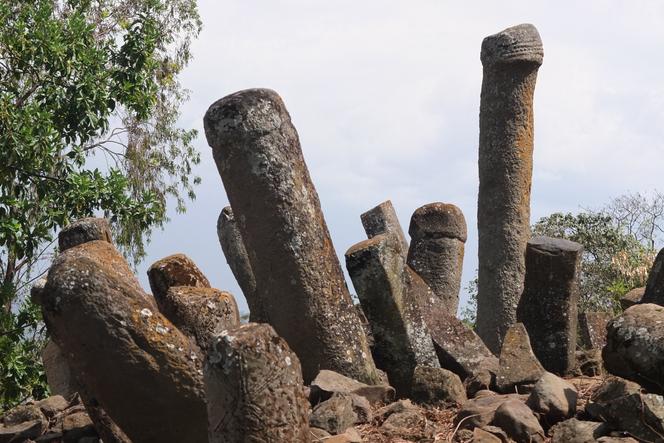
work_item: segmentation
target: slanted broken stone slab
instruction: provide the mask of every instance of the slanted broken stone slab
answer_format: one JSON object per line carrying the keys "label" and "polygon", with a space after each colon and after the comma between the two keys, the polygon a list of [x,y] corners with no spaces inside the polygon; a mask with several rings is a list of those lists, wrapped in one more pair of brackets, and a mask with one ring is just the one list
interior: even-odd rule
{"label": "slanted broken stone slab", "polygon": [[641,303],[645,292],[645,287],[636,288],[631,290],[620,299],[620,304],[623,311],[636,304]]}
{"label": "slanted broken stone slab", "polygon": [[504,339],[501,351],[499,363],[499,368],[496,375],[496,386],[499,391],[505,393],[517,392],[522,393],[528,393],[545,372],[545,371],[532,350],[527,331],[522,323],[515,323],[508,331]]}
{"label": "slanted broken stone slab", "polygon": [[582,346],[586,349],[596,349],[601,350],[606,343],[606,328],[609,321],[613,318],[612,314],[605,312],[585,312],[579,314],[579,329],[580,335],[579,340]]}
{"label": "slanted broken stone slab", "polygon": [[394,208],[390,200],[387,200],[361,215],[361,219],[363,226],[368,238],[372,238],[381,234],[386,234],[393,237],[398,244],[399,250],[405,258],[409,247],[403,231]]}
{"label": "slanted broken stone slab", "polygon": [[309,405],[304,393],[303,383],[299,361],[283,339],[279,337],[270,325],[251,323],[223,332],[215,337],[207,357],[204,372],[208,405],[209,427],[209,443],[241,442],[310,442],[308,421],[309,415]]}
{"label": "slanted broken stone slab", "polygon": [[480,57],[483,67],[480,113],[478,225],[478,259],[477,332],[493,353],[498,354],[506,331],[516,320],[516,307],[522,292],[525,272],[524,254],[530,234],[530,202],[534,140],[534,124],[533,101],[537,72],[543,61],[542,41],[536,28],[530,24],[520,24],[483,39]]}
{"label": "slanted broken stone slab", "polygon": [[323,401],[331,397],[335,393],[345,393],[354,394],[365,398],[372,403],[389,403],[395,398],[395,391],[393,387],[386,385],[368,385],[349,378],[330,370],[321,370],[314,380],[310,384],[311,391],[310,398],[313,404]]}
{"label": "slanted broken stone slab", "polygon": [[578,318],[577,309],[579,294],[580,262],[583,249],[582,245],[566,240],[547,237],[536,237],[528,241],[526,253],[526,274],[523,293],[517,309],[517,320],[523,323],[528,333],[534,353],[545,369],[558,375],[568,375],[575,367],[575,354],[577,343],[577,330]]}
{"label": "slanted broken stone slab", "polygon": [[301,362],[305,381],[310,382],[321,369],[331,369],[363,382],[376,383],[378,378],[365,335],[353,304],[321,210],[320,202],[305,163],[297,132],[282,100],[275,91],[264,89],[249,89],[229,95],[211,105],[204,118],[205,133],[236,219],[256,281],[258,296],[263,302],[267,318],[278,334],[286,340]]}
{"label": "slanted broken stone slab", "polygon": [[465,219],[460,209],[454,205],[437,202],[425,205],[417,209],[411,217],[409,231],[411,242],[408,254],[408,264],[427,284],[438,298],[449,314],[455,316],[458,308],[464,252],[464,245],[467,238],[467,229]]}
{"label": "slanted broken stone slab", "polygon": [[236,280],[242,291],[250,311],[250,322],[263,322],[267,321],[264,310],[263,304],[258,297],[256,290],[256,282],[246,249],[234,215],[230,206],[226,206],[222,210],[218,218],[217,225],[217,232],[219,241],[226,260]]}
{"label": "slanted broken stone slab", "polygon": [[377,366],[386,371],[391,385],[395,387],[399,396],[408,396],[415,367],[419,365],[438,367],[439,365],[434,346],[416,300],[409,297],[405,283],[405,262],[398,245],[388,234],[380,234],[353,246],[345,253],[346,265],[364,312],[369,320],[375,343],[373,351]]}
{"label": "slanted broken stone slab", "polygon": [[86,389],[94,395],[94,399],[133,441],[188,442],[207,442],[207,419],[200,359],[197,348],[148,302],[148,298],[134,278],[125,278],[127,265],[122,256],[111,244],[105,241],[91,241],[66,250],[56,258],[49,272],[47,283],[42,294],[42,311],[47,328],[64,353],[75,356],[68,361]]}

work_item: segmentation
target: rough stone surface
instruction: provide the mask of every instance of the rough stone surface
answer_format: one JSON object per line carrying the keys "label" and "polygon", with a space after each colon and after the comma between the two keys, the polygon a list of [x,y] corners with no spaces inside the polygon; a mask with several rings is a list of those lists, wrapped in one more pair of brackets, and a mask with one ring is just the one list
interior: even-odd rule
{"label": "rough stone surface", "polygon": [[576,368],[573,375],[583,375],[593,377],[603,374],[602,349],[591,349],[589,350],[576,350]]}
{"label": "rough stone surface", "polygon": [[339,434],[344,432],[348,428],[352,426],[358,421],[358,417],[353,407],[353,401],[351,395],[347,394],[336,393],[329,399],[315,406],[310,416],[309,424],[314,427],[323,429],[332,434]]}
{"label": "rough stone surface", "polygon": [[364,397],[371,403],[389,403],[395,398],[395,390],[391,386],[383,385],[367,385],[329,370],[321,370],[314,380],[310,384],[311,393],[310,397],[313,404],[317,403],[331,397],[335,393],[344,393],[355,394],[359,396]]}
{"label": "rough stone surface", "polygon": [[664,392],[664,306],[647,303],[633,306],[610,322],[607,328],[607,342],[602,354],[606,369],[613,374],[635,381],[646,387],[653,392]]}
{"label": "rough stone surface", "polygon": [[479,175],[478,218],[479,248],[477,332],[494,354],[498,353],[507,330],[516,320],[516,307],[522,292],[525,270],[524,254],[530,234],[530,195],[531,189],[534,122],[533,109],[533,98],[538,68],[542,64],[543,56],[542,42],[535,26],[522,24],[483,39],[480,57],[483,65],[483,76],[480,111]]}
{"label": "rough stone surface", "polygon": [[601,419],[605,421],[615,429],[627,432],[631,435],[643,441],[649,441],[658,442],[663,441],[664,429],[664,397],[654,394],[650,394],[632,393],[627,395],[621,396],[599,403],[601,407]]}
{"label": "rough stone surface", "polygon": [[385,234],[393,237],[398,243],[399,249],[405,258],[408,252],[409,246],[391,201],[387,200],[361,215],[361,219],[363,226],[368,238],[372,238],[381,234]]}
{"label": "rough stone surface", "polygon": [[90,217],[77,220],[62,229],[58,236],[58,246],[60,253],[70,248],[87,242],[96,240],[105,241],[111,243],[112,239],[110,226],[107,219],[101,218],[94,218]]}
{"label": "rough stone surface", "polygon": [[49,339],[41,354],[42,361],[46,375],[47,380],[51,393],[56,395],[60,395],[67,398],[71,397],[78,389],[67,360],[58,346],[52,339]]}
{"label": "rough stone surface", "polygon": [[157,261],[150,266],[147,272],[151,289],[154,296],[160,309],[164,307],[164,311],[168,313],[168,306],[163,305],[163,300],[167,293],[169,288],[175,286],[188,286],[195,287],[210,288],[211,286],[208,280],[202,272],[190,258],[184,254],[173,254]]}
{"label": "rough stone surface", "polygon": [[454,316],[448,314],[446,309],[425,282],[408,266],[406,272],[406,283],[409,299],[417,300],[420,307],[421,314],[424,319],[435,347],[441,367],[450,370],[460,376],[461,380],[488,371],[495,373],[498,367],[498,360],[485,345],[476,333]]}
{"label": "rough stone surface", "polygon": [[375,343],[373,353],[377,366],[386,372],[390,382],[395,388],[399,396],[408,396],[416,365],[439,366],[434,346],[423,318],[417,300],[410,297],[405,284],[405,263],[398,244],[385,234],[380,234],[353,246],[346,252],[346,265],[364,312],[370,323]]}
{"label": "rough stone surface", "polygon": [[467,229],[465,219],[460,209],[454,205],[436,202],[422,206],[415,211],[411,218],[409,229],[411,243],[408,252],[408,264],[425,282],[439,299],[449,314],[455,316],[458,308],[464,252],[464,245],[467,238]]}
{"label": "rough stone surface", "polygon": [[492,372],[487,370],[484,370],[468,377],[463,381],[466,392],[468,398],[474,398],[478,392],[484,390],[488,390],[495,386],[495,376]]}
{"label": "rough stone surface", "polygon": [[360,381],[374,385],[378,378],[365,335],[354,307],[322,213],[319,200],[304,160],[297,132],[282,100],[274,91],[263,89],[249,89],[229,95],[211,105],[204,118],[205,133],[244,241],[256,282],[257,295],[264,303],[267,320],[297,354],[302,364],[304,380],[309,383],[321,369],[330,369]]}
{"label": "rough stone surface", "polygon": [[633,289],[623,296],[620,300],[620,304],[623,311],[636,304],[641,303],[645,292],[645,287],[640,287],[642,288],[637,288]]}
{"label": "rough stone surface", "polygon": [[586,349],[602,349],[606,343],[606,327],[608,323],[614,316],[605,312],[586,312],[579,314],[579,318],[580,344]]}
{"label": "rough stone surface", "polygon": [[231,207],[227,206],[222,209],[217,222],[217,232],[219,241],[226,260],[236,280],[242,291],[250,311],[250,322],[265,322],[264,306],[257,296],[256,287],[256,282],[246,249]]}
{"label": "rough stone surface", "polygon": [[580,244],[566,240],[544,237],[536,237],[528,241],[526,253],[526,273],[523,293],[517,309],[517,319],[525,325],[530,338],[533,350],[543,367],[549,371],[559,375],[570,374],[575,366],[575,352],[577,344],[577,330],[578,320],[577,307],[579,294],[578,283],[581,257],[583,248]]}
{"label": "rough stone surface", "polygon": [[526,403],[533,411],[541,414],[547,427],[552,425],[560,421],[571,417],[576,413],[576,409],[578,393],[576,388],[572,384],[553,374],[547,372],[543,374],[539,381],[536,383]]}
{"label": "rough stone surface", "polygon": [[465,388],[458,375],[443,368],[422,366],[416,366],[414,373],[412,383],[411,398],[419,403],[432,404],[446,403],[461,404],[467,400]]}
{"label": "rough stone surface", "polygon": [[664,248],[659,251],[656,257],[649,274],[647,282],[641,303],[653,303],[664,307]]}
{"label": "rough stone surface", "polygon": [[76,413],[67,415],[63,421],[63,439],[65,443],[75,443],[80,439],[87,436],[93,437],[97,435],[92,421],[86,412],[78,412]]}
{"label": "rough stone surface", "polygon": [[63,411],[69,406],[69,401],[61,395],[53,395],[34,403],[48,419],[49,419]]}
{"label": "rough stone surface", "polygon": [[[183,335],[147,301],[148,297],[140,288],[134,276],[127,278],[127,265],[121,255],[110,243],[103,241],[92,241],[67,250],[56,258],[49,272],[43,298],[42,311],[48,330],[65,355],[73,356],[68,361],[85,387],[94,394],[94,399],[134,441],[157,441],[170,442],[181,441],[204,442],[207,438],[205,430],[207,423],[202,377],[200,373],[200,357],[187,338]],[[72,332],[72,325],[76,325],[76,332]]]}
{"label": "rough stone surface", "polygon": [[187,286],[174,286],[169,288],[165,296],[161,299],[162,313],[181,331],[186,335],[193,338],[199,347],[205,352],[208,348],[212,337],[227,329],[234,328],[240,324],[238,307],[232,294],[212,288]]}
{"label": "rough stone surface", "polygon": [[532,411],[522,401],[514,399],[510,399],[501,404],[497,409],[494,417],[493,424],[501,428],[513,439],[518,443],[531,443],[544,442],[545,438],[545,433]]}
{"label": "rough stone surface", "polygon": [[284,442],[309,441],[309,429],[308,425],[309,405],[304,393],[300,364],[298,358],[289,348],[285,340],[279,337],[269,324],[250,323],[224,332],[215,337],[205,365],[205,385],[208,402],[209,428],[209,443],[216,443],[242,441],[249,442]]}
{"label": "rough stone surface", "polygon": [[549,432],[552,443],[596,443],[596,439],[607,434],[609,430],[607,425],[600,422],[582,421],[575,418],[573,418],[561,422],[552,427]]}
{"label": "rough stone surface", "polygon": [[517,391],[521,393],[529,392],[532,387],[540,378],[546,372],[533,352],[527,331],[522,323],[517,323],[509,328],[503,342],[499,362],[499,368],[496,375],[496,386],[499,391],[506,393],[511,393]]}
{"label": "rough stone surface", "polygon": [[39,437],[46,429],[47,425],[47,421],[37,420],[30,421],[24,422],[18,424],[8,425],[0,424],[0,443],[28,442],[32,441],[31,439]]}
{"label": "rough stone surface", "polygon": [[476,397],[463,404],[454,420],[454,426],[458,425],[460,429],[471,429],[478,427],[486,426],[493,422],[496,410],[504,403],[509,400],[523,401],[525,397],[515,394],[498,395],[488,391],[483,391],[484,395],[479,393]]}

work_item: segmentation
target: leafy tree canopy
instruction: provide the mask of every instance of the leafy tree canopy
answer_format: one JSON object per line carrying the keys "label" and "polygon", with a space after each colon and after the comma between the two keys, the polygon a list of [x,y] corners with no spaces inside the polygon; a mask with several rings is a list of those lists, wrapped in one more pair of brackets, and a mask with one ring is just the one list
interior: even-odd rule
{"label": "leafy tree canopy", "polygon": [[190,59],[190,44],[202,27],[194,0],[0,0],[0,208],[0,374],[0,408],[20,400],[22,396],[39,395],[43,390],[38,381],[44,379],[34,361],[38,360],[39,316],[25,295],[28,287],[39,271],[37,263],[49,246],[57,229],[75,218],[101,212],[112,220],[116,235],[115,240],[128,256],[140,261],[151,230],[166,222],[166,204],[170,197],[183,212],[186,198],[195,198],[194,187],[200,179],[192,176],[192,167],[201,160],[192,143],[197,133],[177,127],[178,109],[188,94],[177,78]]}

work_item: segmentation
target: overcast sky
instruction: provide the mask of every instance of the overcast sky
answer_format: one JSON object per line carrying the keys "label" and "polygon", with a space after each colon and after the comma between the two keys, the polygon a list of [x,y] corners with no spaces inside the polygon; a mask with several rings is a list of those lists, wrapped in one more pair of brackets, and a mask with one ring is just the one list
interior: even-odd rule
{"label": "overcast sky", "polygon": [[215,229],[218,214],[228,201],[203,133],[203,115],[213,101],[243,88],[266,87],[276,90],[284,99],[299,134],[308,168],[318,192],[332,238],[344,269],[343,254],[351,245],[365,238],[359,214],[390,198],[406,231],[413,211],[421,205],[436,201],[457,204],[464,212],[469,230],[464,263],[464,285],[474,276],[477,263],[478,116],[482,71],[479,55],[482,38],[518,23],[533,23],[541,34],[545,54],[535,93],[535,141],[532,198],[532,221],[556,211],[577,211],[583,207],[600,207],[612,197],[628,192],[664,189],[664,28],[664,1],[481,1],[469,2],[426,1],[198,0],[204,30],[192,48],[195,57],[181,79],[193,96],[183,109],[181,126],[198,129],[202,163],[197,172],[204,179],[185,215],[173,214],[171,223],[153,235],[146,261],[139,268],[144,284],[146,267],[161,257],[180,251],[192,257],[216,287],[234,292],[242,311],[247,306],[221,252]]}

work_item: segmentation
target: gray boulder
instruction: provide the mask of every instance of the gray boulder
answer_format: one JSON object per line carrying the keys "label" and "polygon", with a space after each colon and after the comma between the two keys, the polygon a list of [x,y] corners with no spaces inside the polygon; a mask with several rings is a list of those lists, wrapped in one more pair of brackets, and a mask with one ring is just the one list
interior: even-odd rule
{"label": "gray boulder", "polygon": [[576,413],[576,409],[578,393],[576,388],[572,384],[553,374],[547,372],[543,374],[539,381],[536,383],[526,403],[532,410],[542,415],[547,425],[547,427],[567,418],[571,417]]}

